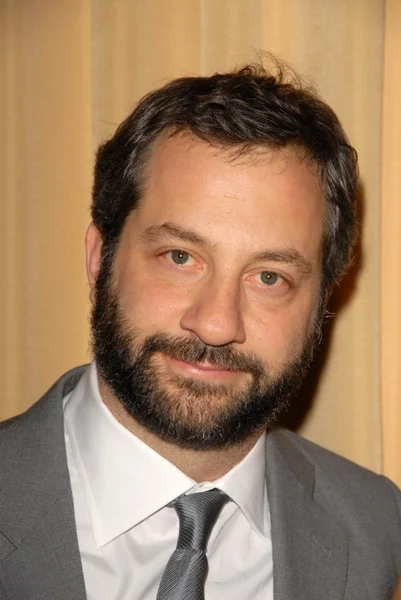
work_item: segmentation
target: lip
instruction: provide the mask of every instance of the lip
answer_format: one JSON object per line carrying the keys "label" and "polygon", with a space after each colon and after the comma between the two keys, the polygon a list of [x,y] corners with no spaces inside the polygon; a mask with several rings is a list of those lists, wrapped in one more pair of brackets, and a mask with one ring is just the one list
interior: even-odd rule
{"label": "lip", "polygon": [[228,381],[237,377],[239,373],[238,371],[219,369],[212,365],[205,363],[189,363],[179,360],[167,355],[163,354],[163,358],[168,362],[173,371],[177,373],[201,379],[208,379],[224,381]]}

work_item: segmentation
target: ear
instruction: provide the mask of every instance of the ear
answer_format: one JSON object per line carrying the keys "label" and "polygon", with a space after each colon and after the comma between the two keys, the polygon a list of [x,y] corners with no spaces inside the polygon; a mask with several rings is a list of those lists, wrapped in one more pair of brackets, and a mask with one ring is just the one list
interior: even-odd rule
{"label": "ear", "polygon": [[101,253],[103,240],[100,231],[92,221],[88,228],[85,239],[86,255],[86,263],[87,275],[90,288],[90,292],[89,297],[92,304],[95,302],[95,285],[99,273],[101,261]]}

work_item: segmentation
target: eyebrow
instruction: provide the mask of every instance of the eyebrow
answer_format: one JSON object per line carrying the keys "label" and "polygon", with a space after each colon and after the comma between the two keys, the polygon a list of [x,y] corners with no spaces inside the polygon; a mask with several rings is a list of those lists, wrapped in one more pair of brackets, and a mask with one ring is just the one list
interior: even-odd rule
{"label": "eyebrow", "polygon": [[179,239],[185,242],[188,242],[204,246],[210,246],[210,242],[204,237],[190,230],[181,227],[171,222],[166,222],[161,225],[153,226],[148,227],[145,231],[141,233],[141,236],[144,241],[151,241],[155,242],[165,238],[171,239],[169,238]]}
{"label": "eyebrow", "polygon": [[[200,245],[204,247],[211,247],[212,245],[208,239],[193,231],[182,227],[171,222],[166,222],[161,225],[150,226],[141,233],[141,238],[146,242],[157,242],[164,238],[167,239],[178,239],[182,241]],[[296,249],[290,248],[284,248],[282,249],[271,249],[253,254],[249,257],[251,261],[269,261],[291,265],[295,266],[306,277],[312,273],[313,269],[312,262],[310,261]]]}
{"label": "eyebrow", "polygon": [[296,249],[286,248],[282,249],[274,249],[257,253],[252,255],[252,259],[255,261],[269,261],[293,265],[299,269],[299,270],[305,277],[310,276],[313,270],[312,262],[310,261]]}

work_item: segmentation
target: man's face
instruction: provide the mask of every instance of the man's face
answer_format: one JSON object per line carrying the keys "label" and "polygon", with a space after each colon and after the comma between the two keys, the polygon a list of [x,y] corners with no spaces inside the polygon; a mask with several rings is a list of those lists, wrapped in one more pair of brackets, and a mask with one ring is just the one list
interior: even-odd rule
{"label": "man's face", "polygon": [[[93,319],[94,350],[100,374],[133,417],[163,438],[183,446],[202,449],[233,444],[264,428],[299,385],[309,365],[320,317],[318,313],[324,204],[322,191],[316,173],[294,153],[267,151],[237,158],[190,135],[178,135],[158,142],[148,165],[146,190],[140,204],[127,219],[112,266],[108,269],[104,263],[97,281]],[[99,260],[100,246],[98,234],[89,245],[89,265]]]}

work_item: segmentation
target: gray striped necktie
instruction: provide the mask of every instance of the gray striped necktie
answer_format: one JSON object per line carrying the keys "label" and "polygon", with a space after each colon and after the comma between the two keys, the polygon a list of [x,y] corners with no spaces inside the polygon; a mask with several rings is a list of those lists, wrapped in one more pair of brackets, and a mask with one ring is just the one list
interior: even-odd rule
{"label": "gray striped necktie", "polygon": [[157,600],[204,600],[204,587],[208,569],[208,564],[206,554],[207,542],[223,506],[230,499],[224,493],[217,489],[180,497],[171,504],[175,509],[179,518],[179,535],[176,549],[170,558],[162,577],[157,596]]}

